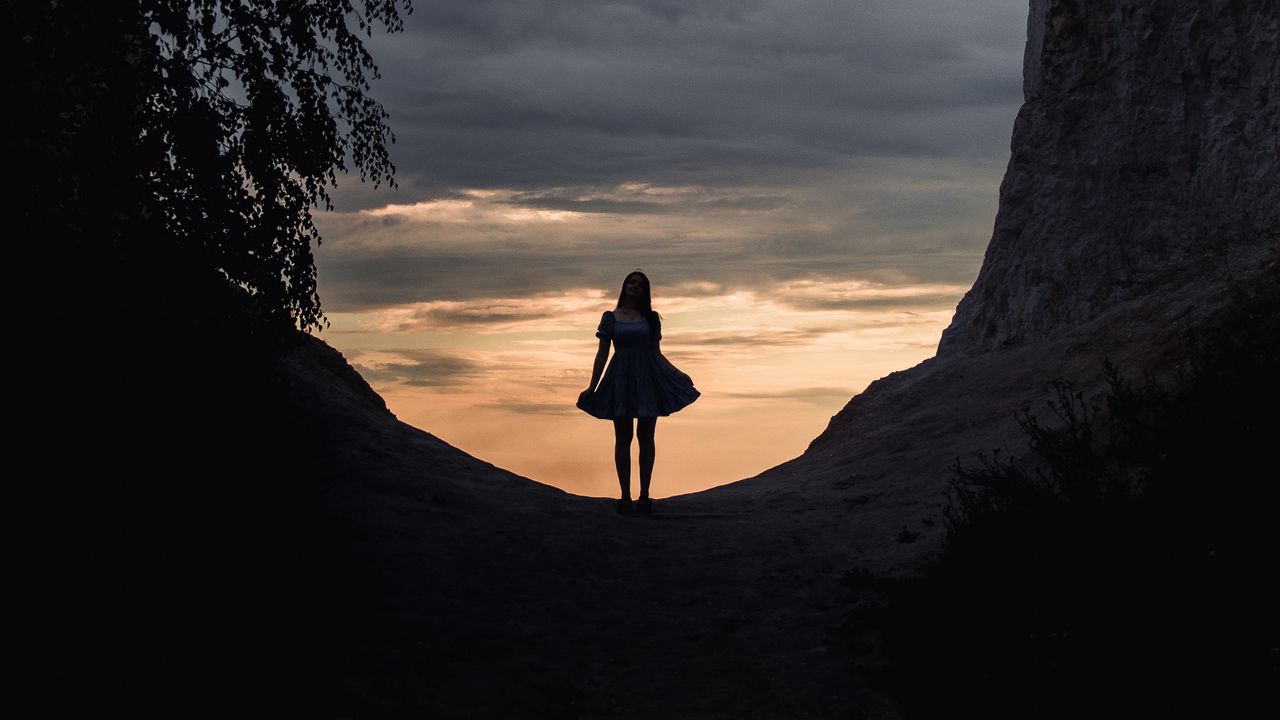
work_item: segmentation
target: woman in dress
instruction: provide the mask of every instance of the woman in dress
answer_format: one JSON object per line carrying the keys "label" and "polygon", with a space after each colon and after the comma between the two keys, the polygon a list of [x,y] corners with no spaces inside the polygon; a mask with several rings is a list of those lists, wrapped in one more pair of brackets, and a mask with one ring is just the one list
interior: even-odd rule
{"label": "woman in dress", "polygon": [[[613,421],[615,433],[615,465],[622,493],[617,505],[618,513],[628,514],[633,510],[630,485],[631,465],[630,448],[634,431],[639,440],[640,490],[634,510],[645,515],[653,510],[649,492],[655,456],[655,434],[657,417],[669,415],[687,406],[699,397],[690,377],[673,366],[661,353],[661,317],[651,309],[650,282],[643,272],[635,271],[625,277],[615,310],[603,312],[596,335],[600,340],[589,387],[579,395],[577,406],[594,417]],[[613,358],[605,371],[611,341],[614,348]]]}

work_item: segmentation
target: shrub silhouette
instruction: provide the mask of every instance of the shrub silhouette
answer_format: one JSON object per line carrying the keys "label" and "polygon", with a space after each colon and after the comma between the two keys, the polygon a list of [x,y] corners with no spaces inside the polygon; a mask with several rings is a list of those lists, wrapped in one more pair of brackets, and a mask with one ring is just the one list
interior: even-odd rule
{"label": "shrub silhouette", "polygon": [[955,465],[947,511],[945,552],[920,581],[879,585],[889,609],[873,620],[885,623],[890,669],[881,680],[913,716],[1050,717],[1252,717],[1275,711],[1274,689],[1280,670],[1279,596],[1276,591],[1279,493],[1275,476],[1280,425],[1275,409],[1280,393],[1280,304],[1275,286],[1243,300],[1211,342],[1200,342],[1180,373],[1170,380],[1132,382],[1108,362],[1103,368],[1106,396],[1097,408],[1070,384],[1058,383],[1045,418],[1026,411],[1018,419],[1033,452],[1016,460],[997,453]]}

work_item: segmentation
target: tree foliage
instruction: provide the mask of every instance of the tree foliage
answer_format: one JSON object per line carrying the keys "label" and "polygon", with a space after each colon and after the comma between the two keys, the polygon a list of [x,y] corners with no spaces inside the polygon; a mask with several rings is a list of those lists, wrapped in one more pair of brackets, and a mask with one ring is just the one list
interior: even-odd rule
{"label": "tree foliage", "polygon": [[[40,688],[54,667],[69,680],[57,698],[33,692],[30,707],[51,715],[117,714],[170,715],[200,697],[205,714],[231,717],[334,712],[311,706],[326,683],[322,624],[345,613],[306,611],[321,595],[320,573],[302,569],[330,534],[318,525],[326,484],[317,482],[317,424],[296,407],[280,352],[323,321],[315,285],[312,210],[325,206],[336,176],[349,168],[372,182],[390,182],[387,117],[368,91],[376,70],[363,42],[378,28],[399,29],[403,0],[25,0],[0,6],[10,44],[10,180],[4,237],[10,275],[9,334],[31,357],[13,377],[19,465],[39,469],[15,489],[13,534],[22,539],[15,597],[27,626],[9,643],[26,661],[18,686]],[[115,647],[135,650],[123,664]]]}
{"label": "tree foliage", "polygon": [[[307,329],[323,325],[311,245],[321,240],[311,216],[315,208],[331,208],[329,193],[340,174],[352,171],[375,185],[394,182],[388,147],[394,140],[384,108],[370,96],[370,83],[379,73],[364,41],[376,30],[400,31],[409,0],[151,0],[107,4],[90,0],[14,3],[4,14],[17,33],[15,69],[19,88],[19,169],[27,184],[16,194],[32,243],[62,253],[44,261],[57,268],[75,267],[83,276],[65,287],[82,291],[113,271],[122,285],[147,285],[165,275],[213,273],[250,300],[265,317]],[[163,302],[164,293],[142,294],[135,307]],[[198,305],[211,286],[201,279],[201,291],[187,294]],[[83,307],[69,316],[83,318]]]}
{"label": "tree foliage", "polygon": [[165,234],[256,297],[265,308],[284,313],[304,328],[322,323],[311,243],[321,241],[311,215],[314,207],[331,208],[328,191],[351,159],[362,180],[391,183],[394,170],[386,147],[394,141],[384,108],[369,96],[370,82],[379,73],[363,41],[379,25],[392,32],[401,30],[400,3],[409,11],[407,0],[365,0],[357,9],[347,0],[145,0],[138,5],[149,32],[147,54],[154,83],[140,118],[145,155],[157,159],[148,176],[153,199],[165,225]]}

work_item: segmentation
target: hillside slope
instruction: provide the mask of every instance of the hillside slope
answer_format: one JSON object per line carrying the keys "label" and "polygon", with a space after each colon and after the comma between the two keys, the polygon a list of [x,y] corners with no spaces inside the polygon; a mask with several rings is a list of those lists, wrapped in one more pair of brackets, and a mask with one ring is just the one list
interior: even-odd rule
{"label": "hillside slope", "polygon": [[1069,0],[1031,1],[1022,106],[993,236],[979,279],[960,305],[935,358],[877,381],[848,403],[801,457],[736,483],[664,500],[652,518],[618,518],[607,499],[577,497],[483,463],[396,419],[336,352],[316,340],[305,340],[287,361],[288,391],[313,443],[315,484],[326,501],[316,536],[334,602],[315,606],[325,638],[315,652],[327,681],[321,703],[330,714],[377,715],[430,711],[435,717],[897,717],[898,708],[867,681],[884,662],[874,651],[853,659],[840,653],[832,632],[851,605],[881,602],[840,582],[850,569],[885,577],[911,576],[940,547],[944,493],[953,460],[998,447],[1022,452],[1015,412],[1042,406],[1053,380],[1074,380],[1089,398],[1097,394],[1104,357],[1131,376],[1175,372],[1190,348],[1259,288],[1280,282],[1280,179],[1276,162],[1280,123],[1279,10],[1270,0],[1121,2],[1103,11]]}

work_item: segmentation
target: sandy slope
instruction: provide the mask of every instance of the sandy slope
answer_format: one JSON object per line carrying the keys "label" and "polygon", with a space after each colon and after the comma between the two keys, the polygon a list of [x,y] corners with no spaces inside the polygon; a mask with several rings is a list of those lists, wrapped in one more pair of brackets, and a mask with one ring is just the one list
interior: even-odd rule
{"label": "sandy slope", "polygon": [[1003,445],[1017,453],[1020,436],[1012,416],[1021,408],[1040,405],[1055,377],[1078,380],[1093,395],[1104,354],[1125,368],[1161,369],[1175,365],[1189,329],[1204,323],[1230,296],[1222,285],[1174,297],[1163,295],[1117,307],[1090,324],[1046,342],[972,357],[935,358],[880,380],[854,399],[801,457],[738,483],[658,501],[653,517],[617,517],[610,499],[579,497],[496,468],[396,419],[335,350],[313,340],[289,360],[294,395],[323,441],[320,458],[333,516],[329,531],[335,547],[349,548],[358,598],[346,611],[361,616],[353,631],[331,643],[335,704],[357,714],[427,710],[435,717],[849,717],[895,717],[894,701],[868,689],[877,666],[874,628],[866,628],[859,658],[829,632],[843,623],[850,604],[881,601],[840,584],[844,572],[864,568],[879,576],[911,575],[940,546],[940,512],[952,460]]}
{"label": "sandy slope", "polygon": [[830,650],[826,630],[844,619],[838,575],[856,563],[850,550],[818,546],[811,528],[813,515],[828,515],[765,493],[725,500],[695,494],[660,501],[653,517],[618,517],[611,500],[570,495],[485,464],[392,417],[333,350],[316,342],[291,358],[300,398],[327,437],[325,462],[336,526],[361,547],[354,564],[371,571],[363,580],[380,591],[357,611],[378,615],[338,655],[354,714],[423,708],[438,717],[834,717],[854,706],[877,707],[885,703],[857,686],[842,654]]}

